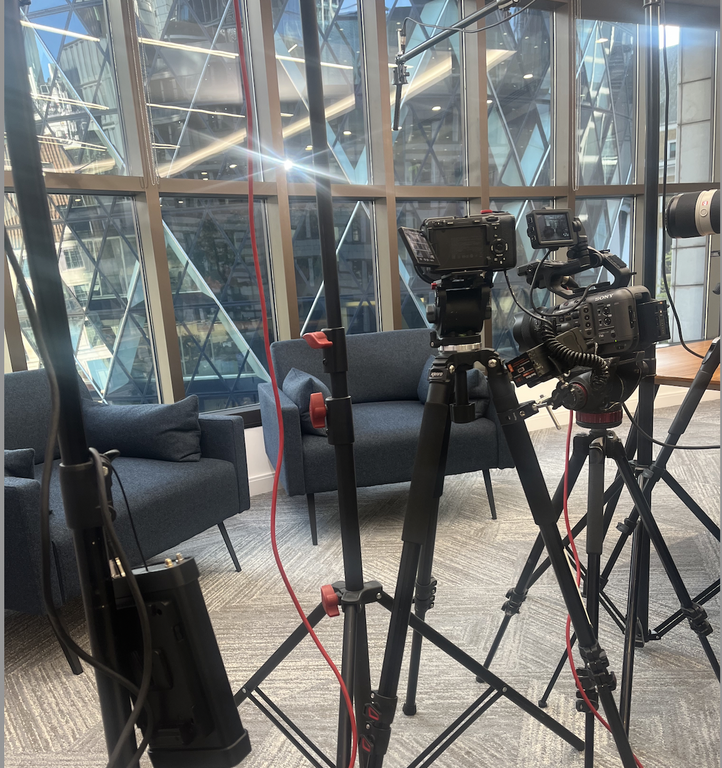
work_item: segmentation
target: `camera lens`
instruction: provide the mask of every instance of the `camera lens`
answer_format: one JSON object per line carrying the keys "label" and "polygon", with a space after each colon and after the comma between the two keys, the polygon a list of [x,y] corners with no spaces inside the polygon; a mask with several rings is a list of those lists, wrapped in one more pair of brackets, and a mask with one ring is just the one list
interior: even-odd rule
{"label": "camera lens", "polygon": [[664,213],[664,221],[667,232],[671,238],[688,238],[708,235],[720,232],[720,213],[719,190],[707,190],[700,193],[686,193],[675,196],[670,201]]}

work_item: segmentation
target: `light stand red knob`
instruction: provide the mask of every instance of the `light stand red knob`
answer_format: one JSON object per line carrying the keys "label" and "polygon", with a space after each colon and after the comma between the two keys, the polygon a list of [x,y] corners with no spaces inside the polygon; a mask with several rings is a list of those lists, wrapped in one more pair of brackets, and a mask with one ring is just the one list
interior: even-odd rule
{"label": "light stand red knob", "polygon": [[321,587],[321,596],[322,604],[326,613],[330,617],[334,617],[339,615],[339,598],[333,586],[329,584]]}
{"label": "light stand red knob", "polygon": [[311,394],[309,404],[309,413],[311,422],[314,428],[319,429],[325,428],[326,424],[326,408],[324,396],[321,392]]}

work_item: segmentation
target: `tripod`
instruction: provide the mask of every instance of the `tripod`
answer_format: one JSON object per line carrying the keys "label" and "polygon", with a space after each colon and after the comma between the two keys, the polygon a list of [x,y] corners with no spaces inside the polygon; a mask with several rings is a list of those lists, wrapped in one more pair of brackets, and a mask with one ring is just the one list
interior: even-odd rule
{"label": "tripod", "polygon": [[[538,526],[575,628],[589,673],[606,713],[623,765],[627,768],[635,767],[635,760],[613,696],[614,676],[609,670],[606,654],[598,644],[594,627],[587,616],[571,572],[556,525],[556,516],[524,420],[536,411],[535,403],[519,404],[509,375],[495,351],[481,349],[480,336],[440,339],[441,353],[434,361],[429,376],[430,386],[424,412],[402,537],[403,546],[380,682],[365,710],[364,730],[361,751],[365,768],[381,768],[388,744],[397,701],[397,692],[408,624],[426,637],[430,636],[429,628],[416,615],[409,618],[422,549],[433,535],[452,415],[457,420],[469,419],[465,385],[465,371],[478,361],[487,368],[490,391],[534,519]],[[504,695],[544,724],[543,713],[489,672],[485,665],[466,665],[496,692],[485,708]],[[579,749],[584,746],[580,740],[567,738],[556,726],[553,730]],[[455,390],[454,406],[450,408]]]}
{"label": "tripod", "polygon": [[[702,397],[719,365],[719,339],[714,339],[670,427],[662,448],[650,468],[642,473],[644,479],[643,492],[650,491],[661,478],[700,521],[719,541],[720,529],[672,476],[666,468],[672,452],[687,428]],[[490,666],[512,617],[518,613],[530,588],[549,567],[548,559],[537,568],[543,549],[542,537],[538,537],[530,552],[516,585],[507,592],[507,599],[502,608],[505,614],[485,660],[485,666]],[[650,632],[641,636],[636,620],[631,626],[636,627],[636,632],[631,634],[625,652],[620,709],[627,728],[629,723],[633,670],[634,648],[649,640],[658,640],[688,617],[684,605]],[[599,579],[598,601],[623,633],[627,634],[628,618],[605,593],[604,589],[627,541],[638,526],[639,513],[636,507],[617,527],[621,533]],[[574,435],[573,451],[569,464],[569,493],[574,486],[586,460],[593,437],[593,429],[591,433]],[[603,529],[605,537],[611,524],[624,483],[620,472],[603,495],[604,514]],[[701,606],[720,592],[719,578],[691,600],[694,605]],[[544,706],[564,666],[567,655],[565,650],[539,703]],[[628,462],[635,455],[637,428],[632,424],[624,450]],[[553,502],[557,518],[561,513],[563,484],[560,480]],[[587,526],[588,512],[579,521],[572,530],[575,536]]]}

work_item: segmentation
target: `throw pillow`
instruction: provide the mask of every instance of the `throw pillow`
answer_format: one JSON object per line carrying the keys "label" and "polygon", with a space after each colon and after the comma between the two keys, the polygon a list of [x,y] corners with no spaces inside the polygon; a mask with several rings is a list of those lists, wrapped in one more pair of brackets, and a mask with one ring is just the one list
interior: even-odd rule
{"label": "throw pillow", "polygon": [[116,449],[124,456],[177,462],[188,461],[199,461],[201,457],[200,442],[199,408],[197,396],[193,395],[173,404],[106,405],[90,400],[81,400],[88,444],[101,452]]}
{"label": "throw pillow", "polygon": [[302,432],[313,435],[326,436],[326,430],[317,429],[312,425],[309,410],[311,393],[321,392],[325,399],[331,396],[330,390],[320,379],[295,368],[291,368],[284,380],[281,387],[284,393],[292,400],[299,410]]}
{"label": "throw pillow", "polygon": [[7,477],[34,479],[35,451],[30,447],[25,449],[5,450],[5,460],[4,476]]}
{"label": "throw pillow", "polygon": [[[467,371],[467,384],[469,401],[474,403],[475,407],[476,419],[485,415],[487,409],[489,396],[488,389],[488,384],[485,377],[481,371],[475,367]],[[420,402],[425,403],[428,396],[429,384],[428,378],[429,372],[435,358],[432,354],[426,362],[420,376],[417,392]]]}

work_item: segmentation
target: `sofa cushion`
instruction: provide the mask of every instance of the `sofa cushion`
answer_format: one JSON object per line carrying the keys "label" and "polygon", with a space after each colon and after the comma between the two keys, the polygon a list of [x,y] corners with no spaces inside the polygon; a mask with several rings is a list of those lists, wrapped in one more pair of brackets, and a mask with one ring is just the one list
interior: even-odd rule
{"label": "sofa cushion", "polygon": [[[190,538],[202,531],[239,512],[238,488],[233,464],[221,460],[204,458],[197,462],[176,463],[145,459],[129,458],[120,456],[113,463],[123,484],[144,555],[148,559],[171,548],[178,548],[178,543]],[[57,513],[51,516],[51,538],[57,548],[66,600],[80,593],[71,530],[66,526],[56,460],[50,487],[50,508]],[[118,514],[115,525],[120,540],[132,564],[137,567],[141,561],[122,494],[114,475],[112,488],[113,502]],[[36,465],[36,479],[41,479],[43,465]],[[219,537],[219,547],[224,545]]]}
{"label": "sofa cushion", "polygon": [[[429,354],[429,329],[403,330],[349,335],[346,339],[348,358],[348,387],[353,403],[405,400],[417,400],[417,389],[419,373]],[[330,387],[330,376],[323,371],[323,355],[319,350],[310,348],[303,339],[274,342],[271,347],[271,353],[278,380],[283,381],[288,372],[294,367],[315,376]]]}
{"label": "sofa cushion", "polygon": [[173,404],[147,404],[115,406],[102,404],[86,399],[82,400],[83,415],[88,443],[102,453],[115,448],[124,456],[175,462],[196,462],[200,460],[200,427],[198,419],[198,397],[193,395]]}
{"label": "sofa cushion", "polygon": [[10,477],[34,479],[35,475],[34,473],[35,455],[34,449],[30,448],[25,449],[5,450],[4,463],[4,477]]}
{"label": "sofa cushion", "polygon": [[[467,371],[467,385],[469,401],[474,403],[476,419],[482,417],[486,414],[489,400],[488,382],[482,372],[478,368],[473,368]],[[428,377],[431,366],[435,358],[435,355],[431,355],[426,362],[420,376],[417,391],[418,397],[421,403],[425,403],[428,396],[429,384]]]}
{"label": "sofa cushion", "polygon": [[316,429],[312,424],[309,410],[310,404],[310,396],[315,393],[322,393],[325,399],[331,397],[331,393],[327,386],[316,377],[295,368],[291,368],[283,381],[281,389],[294,403],[299,411],[302,433],[322,436],[326,436],[326,429]]}
{"label": "sofa cushion", "polygon": [[[355,435],[354,452],[358,487],[410,481],[412,474],[424,406],[417,400],[355,404],[353,410]],[[498,441],[496,424],[489,419],[481,418],[467,424],[452,424],[446,475],[469,472],[498,466]],[[337,481],[333,446],[324,438],[303,434],[304,468],[307,494],[335,490]]]}
{"label": "sofa cushion", "polygon": [[[5,449],[33,448],[35,452],[35,461],[41,464],[45,459],[45,448],[51,411],[49,383],[44,369],[38,369],[5,374],[5,442]],[[54,458],[59,458],[60,454],[56,443]]]}

